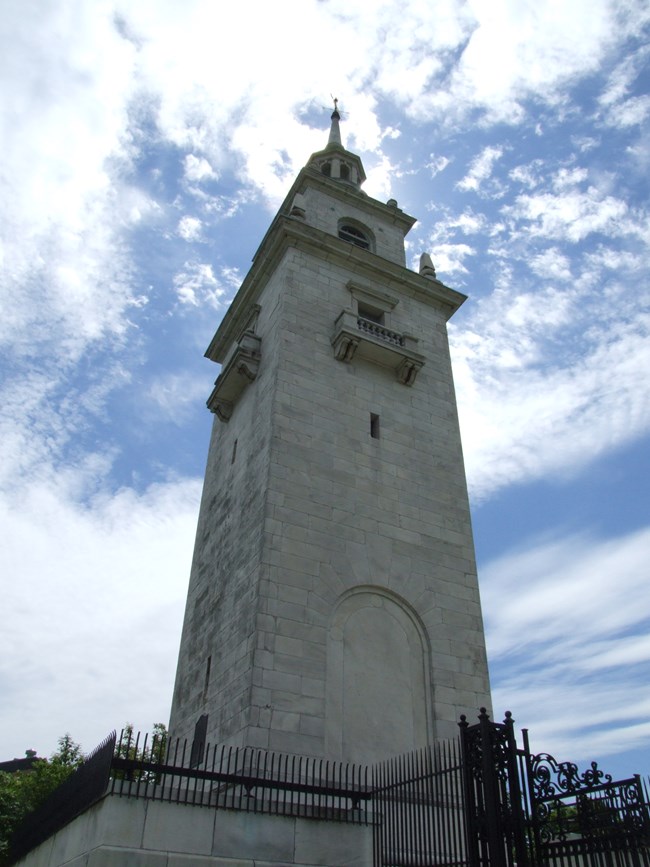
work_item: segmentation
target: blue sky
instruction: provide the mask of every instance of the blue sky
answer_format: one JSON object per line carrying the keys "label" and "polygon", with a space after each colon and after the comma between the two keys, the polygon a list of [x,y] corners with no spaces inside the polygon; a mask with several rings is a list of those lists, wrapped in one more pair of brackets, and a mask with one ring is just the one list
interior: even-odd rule
{"label": "blue sky", "polygon": [[540,750],[583,763],[595,759],[617,776],[648,770],[650,751],[650,642],[648,445],[650,440],[650,210],[648,205],[650,12],[641,1],[393,2],[345,0],[231,4],[226,13],[207,1],[40,2],[4,4],[1,26],[0,270],[2,596],[4,616],[0,649],[0,723],[5,759],[32,747],[47,755],[66,730],[88,750],[127,719],[142,729],[167,719],[211,418],[204,405],[219,370],[202,356],[279,204],[301,166],[326,141],[331,93],[341,100],[345,144],[364,158],[367,193],[384,201],[391,196],[419,220],[407,239],[410,266],[429,250],[442,280],[470,297],[449,326],[473,514],[496,714],[510,709]]}

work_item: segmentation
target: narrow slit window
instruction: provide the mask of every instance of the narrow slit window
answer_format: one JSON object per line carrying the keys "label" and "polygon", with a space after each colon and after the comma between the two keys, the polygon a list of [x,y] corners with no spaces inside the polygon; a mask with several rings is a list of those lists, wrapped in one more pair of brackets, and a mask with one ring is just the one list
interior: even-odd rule
{"label": "narrow slit window", "polygon": [[233,446],[231,458],[231,464],[232,464],[236,461],[237,445],[238,442],[236,438],[233,443]]}
{"label": "narrow slit window", "polygon": [[208,656],[206,662],[205,676],[204,689],[204,693],[208,694],[207,693],[209,685],[211,668],[211,656]]}
{"label": "narrow slit window", "polygon": [[379,439],[380,435],[380,430],[379,415],[372,413],[370,415],[370,435],[372,438]]}

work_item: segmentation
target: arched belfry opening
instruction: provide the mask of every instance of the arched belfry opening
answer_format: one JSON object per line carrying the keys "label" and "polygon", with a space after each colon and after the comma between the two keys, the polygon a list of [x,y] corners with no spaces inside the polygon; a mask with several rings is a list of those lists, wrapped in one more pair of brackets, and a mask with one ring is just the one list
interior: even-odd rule
{"label": "arched belfry opening", "polygon": [[363,249],[372,250],[374,246],[374,239],[370,230],[355,221],[348,218],[344,218],[338,222],[338,237]]}

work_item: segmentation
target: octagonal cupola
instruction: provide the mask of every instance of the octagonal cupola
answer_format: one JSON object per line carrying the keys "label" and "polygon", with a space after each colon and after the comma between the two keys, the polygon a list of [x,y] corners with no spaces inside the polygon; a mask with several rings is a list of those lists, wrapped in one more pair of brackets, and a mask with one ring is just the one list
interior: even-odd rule
{"label": "octagonal cupola", "polygon": [[328,142],[326,148],[313,154],[308,161],[307,166],[334,180],[347,184],[359,189],[366,177],[362,162],[359,156],[348,151],[342,146],[339,123],[341,118],[337,108],[338,100],[334,99],[335,107],[331,117],[331,125]]}

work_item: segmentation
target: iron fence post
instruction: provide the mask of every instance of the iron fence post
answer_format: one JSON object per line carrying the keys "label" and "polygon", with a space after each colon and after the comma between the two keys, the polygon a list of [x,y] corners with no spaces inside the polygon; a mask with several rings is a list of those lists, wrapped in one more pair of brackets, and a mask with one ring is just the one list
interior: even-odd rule
{"label": "iron fence post", "polygon": [[507,735],[507,751],[508,785],[510,804],[510,815],[512,830],[512,840],[514,847],[516,860],[518,867],[527,867],[532,863],[530,850],[527,845],[526,824],[522,803],[522,791],[519,776],[519,771],[517,759],[517,745],[514,730],[514,721],[510,711],[506,711],[504,723]]}
{"label": "iron fence post", "polygon": [[535,796],[535,788],[534,775],[532,765],[532,755],[530,749],[529,734],[528,729],[522,729],[524,758],[526,773],[526,783],[530,816],[530,822],[532,826],[533,844],[532,861],[536,864],[541,848],[541,840],[537,804]]}
{"label": "iron fence post", "polygon": [[459,724],[460,730],[461,760],[462,783],[465,806],[465,816],[464,829],[468,863],[469,867],[480,867],[481,860],[479,850],[480,831],[478,819],[478,806],[476,802],[468,736],[469,725],[465,715],[461,715]]}
{"label": "iron fence post", "polygon": [[481,746],[481,757],[485,810],[485,830],[489,851],[489,867],[507,867],[506,848],[508,842],[504,838],[504,830],[499,808],[501,803],[499,788],[498,770],[495,753],[495,728],[489,717],[485,708],[481,708],[479,716],[479,726]]}

